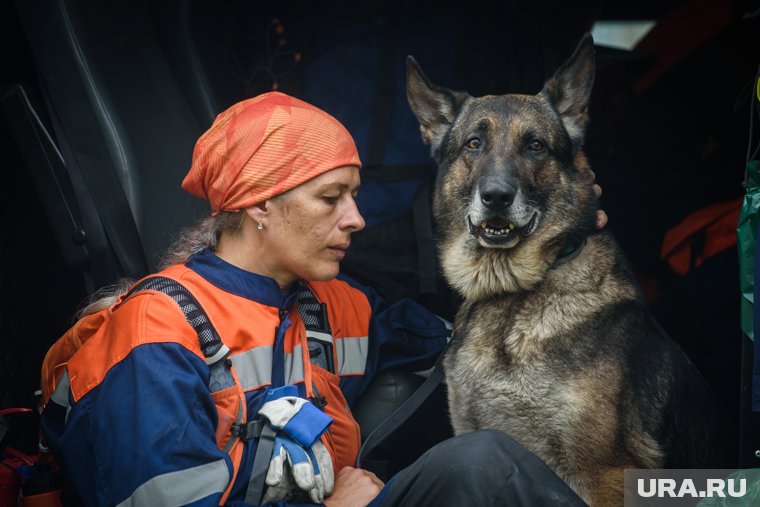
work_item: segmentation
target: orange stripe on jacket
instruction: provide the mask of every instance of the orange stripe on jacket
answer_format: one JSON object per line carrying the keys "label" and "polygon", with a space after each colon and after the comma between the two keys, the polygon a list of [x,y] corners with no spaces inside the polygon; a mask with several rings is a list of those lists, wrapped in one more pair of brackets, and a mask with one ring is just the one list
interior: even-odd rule
{"label": "orange stripe on jacket", "polygon": [[365,295],[359,290],[340,280],[335,280],[328,282],[308,282],[319,301],[328,302],[339,302],[339,304],[327,304],[328,318],[332,326],[333,337],[338,339],[356,337],[364,337],[368,336],[372,310]]}
{"label": "orange stripe on jacket", "polygon": [[[267,306],[244,297],[224,292],[224,298],[219,298],[220,290],[194,271],[182,265],[175,265],[162,272],[162,276],[166,276],[177,280],[189,290],[198,301],[206,313],[225,344],[230,348],[233,354],[249,350],[254,347],[272,345],[277,327],[280,323],[278,308]],[[292,353],[297,342],[287,335],[284,347],[285,353]]]}
{"label": "orange stripe on jacket", "polygon": [[101,383],[110,369],[124,359],[135,347],[150,343],[178,343],[203,359],[196,333],[186,320],[176,304],[164,294],[146,290],[107,310],[110,315],[69,361],[68,366],[72,394],[75,402]]}

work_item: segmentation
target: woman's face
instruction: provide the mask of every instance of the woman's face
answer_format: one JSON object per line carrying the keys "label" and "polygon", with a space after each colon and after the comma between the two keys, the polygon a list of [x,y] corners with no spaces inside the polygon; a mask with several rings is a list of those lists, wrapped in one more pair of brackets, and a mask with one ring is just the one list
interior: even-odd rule
{"label": "woman's face", "polygon": [[284,289],[296,280],[326,281],[334,278],[339,273],[339,263],[343,258],[350,243],[351,233],[361,230],[365,225],[354,200],[360,184],[359,170],[352,166],[344,166],[327,172],[275,198],[268,201],[265,228],[259,233],[266,244],[267,262],[270,274]]}

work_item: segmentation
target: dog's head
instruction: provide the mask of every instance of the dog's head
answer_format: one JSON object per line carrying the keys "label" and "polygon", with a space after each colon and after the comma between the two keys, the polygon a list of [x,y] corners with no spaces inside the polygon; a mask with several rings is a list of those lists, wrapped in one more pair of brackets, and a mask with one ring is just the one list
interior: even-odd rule
{"label": "dog's head", "polygon": [[438,227],[443,266],[450,283],[468,298],[527,289],[535,285],[567,246],[585,236],[593,227],[596,206],[592,189],[593,177],[582,151],[588,116],[588,105],[595,72],[592,37],[586,35],[570,58],[535,96],[511,94],[496,96],[474,97],[431,84],[412,57],[407,58],[407,96],[412,110],[419,122],[422,136],[439,168],[434,201],[434,214]]}

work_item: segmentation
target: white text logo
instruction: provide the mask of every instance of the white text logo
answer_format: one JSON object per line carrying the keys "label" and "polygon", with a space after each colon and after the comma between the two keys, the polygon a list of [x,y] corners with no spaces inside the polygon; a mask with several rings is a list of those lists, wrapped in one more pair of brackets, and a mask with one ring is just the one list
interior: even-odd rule
{"label": "white text logo", "polygon": [[746,493],[746,478],[732,479],[706,479],[706,489],[698,490],[693,480],[688,478],[681,481],[669,478],[652,478],[648,479],[638,478],[637,483],[637,494],[645,499],[654,497],[661,498],[684,498],[688,497],[695,498],[732,497],[736,498],[743,497]]}

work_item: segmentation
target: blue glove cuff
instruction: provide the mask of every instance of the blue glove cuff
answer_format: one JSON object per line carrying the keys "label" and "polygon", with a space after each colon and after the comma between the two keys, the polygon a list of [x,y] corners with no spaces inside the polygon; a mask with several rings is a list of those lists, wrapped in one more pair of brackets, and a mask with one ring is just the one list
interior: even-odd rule
{"label": "blue glove cuff", "polygon": [[296,415],[294,415],[282,429],[295,440],[304,447],[311,447],[318,438],[325,432],[332,422],[332,418],[320,410],[310,402],[303,405]]}
{"label": "blue glove cuff", "polygon": [[268,390],[264,399],[264,403],[278,399],[286,396],[299,397],[299,395],[297,387],[293,385],[284,386]]}

